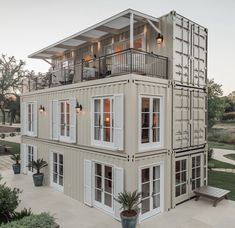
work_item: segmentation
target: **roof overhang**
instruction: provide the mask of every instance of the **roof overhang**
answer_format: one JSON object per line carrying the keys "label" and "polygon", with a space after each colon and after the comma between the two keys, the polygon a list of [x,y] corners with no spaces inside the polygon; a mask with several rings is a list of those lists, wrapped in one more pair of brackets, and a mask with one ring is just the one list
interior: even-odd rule
{"label": "roof overhang", "polygon": [[38,51],[28,56],[30,58],[46,59],[50,59],[55,56],[60,56],[66,51],[75,49],[79,46],[85,43],[90,43],[97,42],[105,36],[111,34],[118,34],[120,30],[130,25],[130,14],[134,14],[134,23],[139,22],[149,22],[147,21],[155,22],[159,22],[159,19],[151,16],[132,9],[128,9],[111,17],[101,22],[79,32],[60,41]]}

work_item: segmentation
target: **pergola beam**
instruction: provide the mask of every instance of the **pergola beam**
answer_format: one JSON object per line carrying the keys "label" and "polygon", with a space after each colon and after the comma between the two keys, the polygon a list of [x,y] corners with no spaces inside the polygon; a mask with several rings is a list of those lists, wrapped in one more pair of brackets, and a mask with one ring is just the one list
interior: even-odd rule
{"label": "pergola beam", "polygon": [[148,22],[151,26],[156,32],[161,34],[161,30],[156,27],[151,20],[147,19]]}

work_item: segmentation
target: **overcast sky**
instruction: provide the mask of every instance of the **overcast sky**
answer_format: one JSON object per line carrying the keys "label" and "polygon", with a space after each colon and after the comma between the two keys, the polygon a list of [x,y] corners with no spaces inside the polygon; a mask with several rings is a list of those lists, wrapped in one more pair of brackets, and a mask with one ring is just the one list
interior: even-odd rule
{"label": "overcast sky", "polygon": [[235,75],[234,71],[235,65],[235,0],[136,0],[40,0],[0,0],[0,53],[17,56],[15,57],[27,61],[27,68],[31,70],[44,72],[48,69],[49,65],[42,60],[27,59],[28,55],[81,30],[128,8],[132,8],[145,13],[158,17],[168,13],[172,10],[176,10],[180,14],[208,28],[209,30],[209,66],[208,74],[209,78],[215,78],[215,81],[223,85],[224,93],[227,94],[235,89]]}

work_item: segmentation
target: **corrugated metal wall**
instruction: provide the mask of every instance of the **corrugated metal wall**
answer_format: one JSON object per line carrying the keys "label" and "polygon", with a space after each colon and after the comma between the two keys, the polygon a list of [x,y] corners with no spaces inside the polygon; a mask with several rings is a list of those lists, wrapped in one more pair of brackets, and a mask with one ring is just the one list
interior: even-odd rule
{"label": "corrugated metal wall", "polygon": [[176,84],[196,87],[200,88],[204,88],[206,86],[207,68],[207,29],[177,14],[173,15],[173,75],[173,79],[175,80]]}
{"label": "corrugated metal wall", "polygon": [[173,91],[173,149],[180,149],[193,147],[198,146],[205,145],[206,141],[206,98],[206,93],[202,90],[198,89],[198,90],[190,88],[181,87],[176,87]]}

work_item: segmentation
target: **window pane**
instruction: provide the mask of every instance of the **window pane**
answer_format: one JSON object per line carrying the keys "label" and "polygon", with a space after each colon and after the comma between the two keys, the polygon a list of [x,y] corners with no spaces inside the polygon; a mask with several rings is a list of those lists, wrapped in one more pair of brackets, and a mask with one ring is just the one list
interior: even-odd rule
{"label": "window pane", "polygon": [[150,99],[148,98],[142,98],[142,112],[149,112],[150,110]]}
{"label": "window pane", "polygon": [[59,154],[59,164],[63,164],[63,155],[61,154]]}
{"label": "window pane", "polygon": [[180,161],[176,161],[175,166],[175,172],[179,172],[180,170]]}
{"label": "window pane", "polygon": [[97,189],[95,191],[95,200],[99,202],[101,202],[101,191]]}
{"label": "window pane", "polygon": [[105,205],[106,205],[110,207],[112,207],[112,198],[110,194],[106,194],[105,192],[105,203],[104,201]]}
{"label": "window pane", "polygon": [[153,209],[161,207],[160,206],[160,194],[156,195],[153,197]]}
{"label": "window pane", "polygon": [[70,127],[71,126],[67,125],[66,130],[66,136],[70,136]]}
{"label": "window pane", "polygon": [[181,171],[187,170],[186,169],[186,159],[182,160],[181,161]]}
{"label": "window pane", "polygon": [[110,128],[103,128],[103,141],[108,142],[110,142]]}
{"label": "window pane", "polygon": [[61,136],[64,136],[65,134],[65,126],[63,125],[61,125]]}
{"label": "window pane", "polygon": [[101,128],[99,127],[95,127],[94,130],[94,139],[97,140],[101,140]]}
{"label": "window pane", "polygon": [[111,180],[107,180],[106,178],[105,183],[105,192],[107,192],[111,194],[112,194],[112,181]]}
{"label": "window pane", "polygon": [[56,162],[57,162],[57,154],[55,153],[53,153],[53,161]]}
{"label": "window pane", "polygon": [[160,166],[157,166],[153,167],[153,180],[161,178],[160,177]]}
{"label": "window pane", "polygon": [[176,186],[175,191],[175,195],[176,197],[180,195],[180,186]]}
{"label": "window pane", "polygon": [[142,122],[142,128],[146,128],[150,126],[150,117],[149,113],[142,113],[142,119],[141,124]]}
{"label": "window pane", "polygon": [[185,171],[181,173],[181,180],[182,182],[186,182],[186,171]]}
{"label": "window pane", "polygon": [[70,103],[68,102],[66,102],[66,113],[70,113]]}
{"label": "window pane", "polygon": [[62,175],[63,175],[63,165],[59,165],[59,174]]}
{"label": "window pane", "polygon": [[61,114],[61,124],[64,124],[65,123],[64,118],[64,114]]}
{"label": "window pane", "polygon": [[143,183],[149,181],[149,175],[150,177],[149,168],[145,168],[147,169],[142,169],[141,174],[141,182]]}
{"label": "window pane", "polygon": [[141,134],[142,132],[141,137],[141,143],[149,143],[149,129],[142,129]]}
{"label": "window pane", "polygon": [[105,166],[105,178],[111,179],[112,181],[112,167],[108,166]]}
{"label": "window pane", "polygon": [[104,99],[104,110],[102,111],[106,112],[110,112],[110,99]]}
{"label": "window pane", "polygon": [[159,193],[160,193],[160,180],[157,180],[153,182],[153,192],[154,194]]}
{"label": "window pane", "polygon": [[66,122],[68,126],[70,123],[70,114],[66,114]]}
{"label": "window pane", "polygon": [[145,198],[150,196],[150,182],[146,182],[148,183],[142,184],[142,198]]}
{"label": "window pane", "polygon": [[153,98],[153,112],[160,112],[160,100],[157,98]]}
{"label": "window pane", "polygon": [[63,176],[59,176],[59,185],[63,186]]}
{"label": "window pane", "polygon": [[102,168],[101,164],[96,163],[95,166],[95,174],[99,176],[103,175],[102,174]]}
{"label": "window pane", "polygon": [[153,128],[152,131],[153,142],[160,142],[160,129],[158,128]]}
{"label": "window pane", "polygon": [[102,185],[102,182],[101,177],[95,176],[95,188],[97,188],[101,189]]}
{"label": "window pane", "polygon": [[179,185],[181,182],[180,173],[178,173],[174,176],[176,177],[175,181],[175,185]]}
{"label": "window pane", "polygon": [[59,176],[55,173],[53,173],[53,182],[56,183],[57,183],[57,176]]}
{"label": "window pane", "polygon": [[103,116],[103,126],[108,127],[110,127],[110,113],[105,113]]}
{"label": "window pane", "polygon": [[99,113],[95,113],[94,116],[94,126],[100,126],[100,117],[101,117]]}
{"label": "window pane", "polygon": [[183,184],[181,187],[181,194],[185,194],[186,192],[186,184]]}
{"label": "window pane", "polygon": [[142,201],[141,209],[141,213],[143,214],[150,211],[150,199],[148,198]]}
{"label": "window pane", "polygon": [[62,101],[60,106],[61,108],[61,113],[64,113],[64,103]]}
{"label": "window pane", "polygon": [[100,112],[101,111],[100,108],[100,98],[99,100],[95,100],[94,103],[95,108],[94,106],[95,113],[96,112]]}

